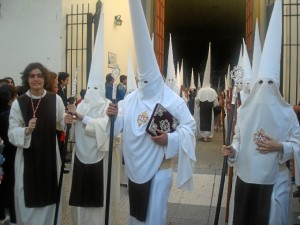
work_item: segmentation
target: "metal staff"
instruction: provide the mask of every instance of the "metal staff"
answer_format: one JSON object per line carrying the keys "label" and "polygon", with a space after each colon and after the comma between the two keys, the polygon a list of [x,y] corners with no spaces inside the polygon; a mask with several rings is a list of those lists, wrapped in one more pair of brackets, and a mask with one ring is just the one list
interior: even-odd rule
{"label": "metal staff", "polygon": [[[238,67],[235,67],[231,74],[233,79],[235,80],[235,84],[232,95],[232,98],[230,110],[230,114],[226,139],[226,143],[225,144],[226,146],[230,145],[231,141],[231,137],[232,129],[233,119],[235,112],[236,101],[237,91],[236,82],[238,79],[242,79],[242,74],[243,70],[240,66],[236,66]],[[218,225],[220,210],[223,192],[225,180],[225,177],[227,169],[227,162],[228,156],[224,156],[221,177],[220,186],[219,191],[217,204],[214,222],[214,225]]]}
{"label": "metal staff", "polygon": [[[109,219],[110,199],[111,179],[112,163],[113,149],[114,129],[114,124],[115,118],[116,117],[112,116],[110,118],[110,127],[109,146],[109,151],[108,164],[107,181],[106,196],[105,215],[105,225],[108,225],[109,223]],[[120,69],[119,69],[118,65],[116,65],[112,72],[112,76],[113,75],[115,79],[113,84],[112,99],[112,103],[115,104],[116,104],[116,96],[117,86],[116,81],[120,73]]]}
{"label": "metal staff", "polygon": [[[58,215],[59,207],[60,203],[61,191],[63,179],[63,175],[65,164],[65,159],[66,151],[68,143],[69,136],[71,127],[71,124],[67,124],[66,134],[65,139],[64,146],[61,153],[61,165],[59,178],[58,189],[56,204],[55,210],[54,225],[57,225]],[[79,70],[79,65],[77,65],[75,72],[75,78],[72,83],[72,91],[71,96],[69,99],[69,103],[72,104],[74,103],[76,94],[77,84],[77,78]]]}

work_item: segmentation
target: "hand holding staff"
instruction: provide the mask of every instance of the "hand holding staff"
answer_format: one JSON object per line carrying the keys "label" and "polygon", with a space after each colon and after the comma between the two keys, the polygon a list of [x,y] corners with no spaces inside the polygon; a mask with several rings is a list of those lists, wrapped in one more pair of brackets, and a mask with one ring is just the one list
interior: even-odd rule
{"label": "hand holding staff", "polygon": [[[225,176],[227,169],[227,163],[228,155],[225,155],[223,160],[223,164],[221,176],[220,186],[218,198],[216,212],[215,216],[214,225],[218,225],[220,210],[222,198],[224,186],[225,180]],[[229,146],[230,145],[233,119],[234,114],[235,110],[235,104],[232,104],[231,106],[230,113],[230,117],[228,125],[227,136],[225,146]],[[233,101],[235,102],[235,97]]]}
{"label": "hand holding staff", "polygon": [[[239,66],[236,66],[231,73],[232,79],[234,79],[235,83],[232,95],[232,98],[230,110],[229,120],[225,145],[226,146],[230,146],[231,142],[231,137],[232,129],[233,119],[235,112],[236,104],[237,92],[236,81],[238,80],[242,80],[243,73],[243,69]],[[216,209],[215,217],[214,221],[214,225],[218,225],[220,210],[223,192],[225,180],[225,176],[227,169],[227,163],[228,155],[226,155],[223,160],[223,164],[221,176],[220,186],[217,204]]]}

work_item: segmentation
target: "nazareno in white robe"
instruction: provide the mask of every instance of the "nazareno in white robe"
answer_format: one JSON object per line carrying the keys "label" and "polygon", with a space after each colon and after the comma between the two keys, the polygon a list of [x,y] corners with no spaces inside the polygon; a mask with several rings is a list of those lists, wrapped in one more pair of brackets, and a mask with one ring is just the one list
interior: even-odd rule
{"label": "nazareno in white robe", "polygon": [[[87,121],[86,124],[81,121],[76,121],[74,125],[75,137],[76,144],[74,145],[73,158],[75,153],[80,161],[85,164],[93,164],[103,160],[104,197],[103,201],[104,207],[79,207],[71,206],[71,214],[74,225],[105,225],[105,208],[106,198],[107,176],[108,161],[109,139],[105,131],[106,125],[111,122],[106,114],[106,110],[110,101],[98,99],[99,103],[99,108],[93,108],[93,113],[89,113],[85,114],[87,109],[86,108],[89,104],[85,105],[84,101],[78,105],[77,112],[80,114],[86,115],[83,122]],[[119,204],[119,196],[120,188],[119,181],[120,161],[117,149],[119,143],[117,143],[118,139],[115,139],[114,143],[112,167],[110,201],[109,224],[114,225],[118,224]]]}
{"label": "nazareno in white robe", "polygon": [[[17,224],[22,224],[39,225],[43,224],[48,225],[53,224],[55,211],[55,204],[50,205],[45,207],[35,208],[29,208],[25,207],[24,192],[23,176],[24,170],[24,164],[23,149],[30,146],[31,139],[31,135],[25,136],[25,128],[23,118],[17,99],[12,103],[11,111],[9,120],[10,124],[8,134],[11,143],[18,147],[17,149],[15,161],[15,188],[14,192],[16,197],[15,198],[15,208],[16,212]],[[64,124],[64,116],[65,108],[61,98],[56,94],[56,125],[58,130],[63,130],[65,125]],[[61,164],[60,154],[59,152],[58,143],[56,143],[57,172],[57,178],[59,179],[60,170]],[[60,225],[61,223],[61,210],[62,208],[60,204],[57,224]],[[32,96],[33,99],[37,99],[41,96]],[[46,93],[44,90],[43,97],[44,97]],[[25,93],[29,96],[29,92]]]}
{"label": "nazareno in white robe", "polygon": [[214,112],[212,109],[211,126],[211,131],[201,131],[200,126],[200,101],[204,102],[205,101],[213,102],[213,108],[219,105],[218,98],[218,96],[215,90],[209,87],[205,88],[201,88],[198,92],[195,98],[194,117],[196,121],[197,126],[196,133],[196,137],[201,138],[213,138],[214,132]]}
{"label": "nazareno in white robe", "polygon": [[[115,135],[123,131],[124,154],[125,164],[128,173],[129,179],[136,183],[144,183],[153,178],[151,185],[149,204],[146,221],[142,223],[129,215],[129,225],[140,225],[144,224],[151,225],[158,225],[166,223],[167,204],[172,182],[172,169],[167,169],[159,170],[161,163],[164,158],[169,159],[178,157],[178,168],[177,187],[189,190],[193,190],[193,165],[196,160],[195,153],[195,145],[196,143],[194,134],[196,127],[195,122],[186,104],[181,98],[164,84],[160,91],[161,95],[155,99],[155,98],[145,104],[140,97],[138,90],[134,91],[125,98],[119,109],[119,113],[115,122]],[[168,144],[164,146],[159,145],[152,141],[151,136],[144,131],[146,127],[155,105],[155,100],[163,105],[173,116],[179,120],[179,125],[173,133],[168,133]],[[147,119],[139,125],[138,121],[141,115],[146,115]]]}
{"label": "nazareno in white robe", "polygon": [[[259,92],[261,84],[256,83],[252,91],[249,96],[243,104],[238,110],[237,122],[235,126],[235,134],[232,145],[236,150],[236,154],[234,158],[228,158],[231,165],[235,165],[237,170],[237,175],[243,180],[248,183],[265,184],[274,184],[271,199],[269,225],[287,225],[291,223],[291,184],[289,171],[285,163],[294,157],[299,162],[300,133],[298,120],[291,106],[284,102],[279,92],[274,88],[274,96],[264,97],[265,92]],[[253,138],[253,134],[262,127],[269,136],[279,141],[283,144],[283,151],[264,154],[259,153],[256,148]],[[253,103],[258,104],[257,107],[253,106]],[[264,90],[269,91],[266,86]],[[266,83],[268,81],[261,79]],[[265,106],[263,105],[269,105],[269,108]]]}

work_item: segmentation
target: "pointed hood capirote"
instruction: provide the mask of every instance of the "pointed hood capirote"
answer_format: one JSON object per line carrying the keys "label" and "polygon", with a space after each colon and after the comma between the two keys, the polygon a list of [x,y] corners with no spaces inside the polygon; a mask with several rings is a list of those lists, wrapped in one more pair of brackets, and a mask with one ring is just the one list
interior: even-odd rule
{"label": "pointed hood capirote", "polygon": [[178,83],[178,77],[180,72],[179,63],[180,62],[177,62],[176,75],[177,85]]}
{"label": "pointed hood capirote", "polygon": [[90,71],[87,86],[89,87],[92,85],[97,85],[102,87],[99,90],[100,93],[102,97],[105,97],[105,77],[103,73],[104,73],[104,6],[103,4],[99,20],[97,32],[93,53]]}
{"label": "pointed hood capirote", "polygon": [[129,0],[129,6],[134,40],[136,56],[137,65],[138,85],[138,90],[140,99],[143,99],[145,104],[151,105],[155,104],[162,94],[162,90],[164,85],[164,81],[160,72],[155,55],[149,32],[146,21],[143,11],[142,5],[140,0]]}
{"label": "pointed hood capirote", "polygon": [[91,65],[89,76],[87,84],[87,89],[86,94],[84,100],[81,105],[81,108],[78,108],[82,114],[90,113],[97,114],[97,112],[91,112],[97,109],[99,114],[101,110],[105,105],[106,100],[105,93],[105,87],[104,64],[104,7],[105,7],[103,3],[102,7],[98,25],[97,33],[94,47],[93,51],[93,55]]}
{"label": "pointed hood capirote", "polygon": [[197,90],[200,90],[201,86],[200,74],[198,72],[197,86]]}
{"label": "pointed hood capirote", "polygon": [[256,19],[255,33],[254,40],[253,54],[252,63],[251,85],[251,89],[253,87],[254,83],[256,80],[259,68],[261,56],[261,46],[260,37],[259,33],[258,20]]}
{"label": "pointed hood capirote", "polygon": [[208,55],[207,60],[206,66],[205,70],[202,84],[202,88],[205,88],[210,87],[210,83],[211,69],[211,43],[209,43]]}
{"label": "pointed hood capirote", "polygon": [[250,92],[251,84],[251,66],[248,54],[246,45],[243,38],[243,50],[242,65],[241,65],[243,73],[242,80],[242,89],[240,92],[241,103],[243,104],[244,102],[247,98]]}
{"label": "pointed hood capirote", "polygon": [[280,85],[280,66],[281,52],[282,30],[282,11],[281,0],[276,0],[274,6],[271,18],[269,24],[265,40],[261,57],[259,70],[258,72],[257,79],[268,78],[273,79],[279,87]]}
{"label": "pointed hood capirote", "polygon": [[172,42],[171,33],[170,35],[169,44],[168,57],[167,70],[167,74],[165,82],[168,87],[169,87],[174,91],[176,91],[176,85],[175,68],[174,64],[173,51]]}
{"label": "pointed hood capirote", "polygon": [[189,89],[196,89],[195,85],[194,76],[194,72],[192,67],[191,80],[190,81],[190,85]]}
{"label": "pointed hood capirote", "polygon": [[180,88],[183,84],[184,86],[183,77],[183,58],[181,64],[181,66],[179,70],[179,65],[178,63],[178,68],[177,72],[178,70],[177,79],[177,84]]}
{"label": "pointed hood capirote", "polygon": [[127,80],[127,86],[126,95],[132,92],[137,89],[136,77],[135,76],[133,68],[131,56],[130,51],[128,51],[128,63]]}
{"label": "pointed hood capirote", "polygon": [[211,67],[211,43],[209,43],[209,45],[207,61],[205,70],[204,75],[202,86],[198,93],[196,97],[198,99],[202,102],[207,101],[212,102],[217,98],[217,94],[215,90],[214,89],[210,87],[210,83]]}
{"label": "pointed hood capirote", "polygon": [[243,90],[245,93],[249,93],[250,92],[251,74],[251,66],[248,54],[246,45],[243,38],[243,65],[242,63],[243,71]]}
{"label": "pointed hood capirote", "polygon": [[[86,94],[83,100],[79,104],[76,111],[80,114],[88,117],[90,122],[97,118],[98,122],[97,122],[104,130],[109,119],[106,113],[106,109],[110,101],[105,96],[105,86],[104,63],[104,16],[105,4],[103,4],[101,10],[96,38],[94,47],[92,61],[87,86]],[[108,149],[107,144],[108,137],[105,135],[99,135],[103,131],[88,123],[83,129],[83,124],[79,120],[78,123],[76,121],[74,128],[75,135],[78,141],[76,143],[76,155],[82,163],[90,164],[98,162],[104,158],[105,153]],[[94,136],[93,137],[89,136],[91,132]]]}
{"label": "pointed hood capirote", "polygon": [[[115,126],[121,128],[126,137],[124,140],[125,151],[129,154],[124,154],[129,179],[134,182],[139,184],[147,182],[155,176],[166,154],[163,146],[159,145],[152,140],[150,135],[145,131],[149,122],[156,104],[159,103],[175,117],[179,120],[179,125],[173,133],[168,135],[169,144],[176,143],[178,149],[178,167],[177,186],[181,188],[193,189],[193,166],[196,159],[194,150],[195,148],[195,138],[194,136],[195,122],[184,101],[173,91],[165,84],[161,75],[159,69],[152,46],[148,29],[142,7],[141,0],[129,0],[129,6],[136,54],[137,72],[139,81],[137,90],[128,95],[124,100],[119,112],[120,117],[118,116],[115,122]],[[149,224],[160,224],[155,222],[149,222]],[[147,218],[155,219],[150,216]]]}
{"label": "pointed hood capirote", "polygon": [[229,90],[231,86],[231,82],[230,71],[230,63],[228,66],[228,70],[226,75],[225,78],[225,90]]}

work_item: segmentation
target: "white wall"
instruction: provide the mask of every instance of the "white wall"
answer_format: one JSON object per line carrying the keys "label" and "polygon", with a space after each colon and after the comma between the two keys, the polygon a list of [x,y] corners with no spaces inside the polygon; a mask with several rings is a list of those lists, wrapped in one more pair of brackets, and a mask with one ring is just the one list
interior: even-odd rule
{"label": "white wall", "polygon": [[[117,63],[119,66],[122,74],[127,74],[128,50],[131,49],[131,54],[134,58],[134,51],[132,37],[131,23],[130,19],[129,10],[128,0],[102,0],[104,9],[104,50],[104,72],[100,75],[105,76],[113,70],[108,67],[108,51],[117,55]],[[71,14],[71,6],[73,3],[73,12],[77,12],[76,11],[77,4],[80,13],[82,9],[82,4],[84,4],[84,11],[87,12],[87,7],[89,2],[89,12],[93,14],[95,13],[95,8],[97,0],[83,1],[85,0],[62,0],[62,24],[66,24],[66,14]],[[86,88],[87,81],[85,79],[86,74],[82,74],[84,78],[79,77],[78,82],[77,89],[78,93],[82,88]],[[114,24],[114,18],[116,15],[120,15],[123,22],[121,27]],[[63,42],[61,56],[62,54],[62,65],[65,65],[65,58],[66,54],[65,49],[65,42]],[[65,26],[63,26],[62,31],[63,37],[67,36],[66,35]],[[83,73],[85,73],[85,68],[83,68]],[[80,67],[85,65],[79,65]],[[70,88],[68,90],[70,93]]]}
{"label": "white wall", "polygon": [[0,78],[7,76],[12,76],[17,84],[21,84],[20,74],[29,63],[34,62],[40,62],[46,66],[49,70],[57,71],[61,69],[61,44],[63,38],[61,34],[61,0],[24,0],[20,1],[16,0],[1,0],[1,6],[0,29]]}
{"label": "white wall", "polygon": [[[1,4],[0,19],[0,78],[7,76],[12,76],[15,80],[16,84],[21,84],[20,74],[29,63],[34,62],[40,62],[45,65],[48,69],[56,72],[63,71],[65,67],[65,62],[66,14],[71,12],[71,6],[76,7],[77,3],[81,7],[83,3],[86,6],[89,2],[89,12],[94,13],[97,0],[6,0],[0,0]],[[102,0],[106,7],[104,16],[105,24],[105,61],[108,62],[108,51],[117,54],[117,62],[121,70],[121,74],[127,74],[127,64],[128,50],[130,49],[134,65],[135,61],[134,49],[129,11],[128,0]],[[114,15],[120,15],[123,22],[122,26],[114,26]],[[104,70],[104,76],[111,71],[106,62]]]}
{"label": "white wall", "polygon": [[[105,75],[110,72],[111,72],[111,68],[108,68],[108,52],[111,52],[117,54],[117,63],[119,66],[122,74],[127,74],[128,50],[130,50],[133,58],[134,58],[134,52],[132,32],[131,25],[131,20],[129,12],[129,8],[128,1],[120,0],[104,0],[105,8],[104,20],[105,22],[105,63]],[[114,24],[114,18],[116,15],[120,15],[123,22],[121,27]]]}

